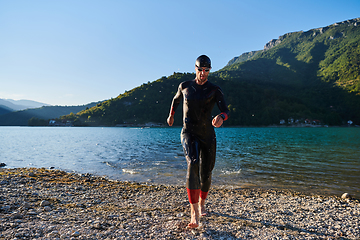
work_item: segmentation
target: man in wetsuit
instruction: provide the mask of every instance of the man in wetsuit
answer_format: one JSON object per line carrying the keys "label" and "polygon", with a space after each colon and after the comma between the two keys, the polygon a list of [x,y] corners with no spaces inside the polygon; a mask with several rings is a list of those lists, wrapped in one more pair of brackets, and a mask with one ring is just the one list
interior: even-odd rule
{"label": "man in wetsuit", "polygon": [[[205,54],[197,58],[195,65],[196,75],[195,80],[182,82],[179,86],[177,92],[172,101],[170,112],[167,122],[171,127],[174,122],[174,114],[182,99],[183,99],[183,128],[181,134],[181,140],[187,162],[187,177],[186,186],[191,209],[191,221],[188,226],[190,228],[195,228],[199,226],[199,217],[206,215],[205,206],[205,201],[210,188],[212,171],[215,165],[216,149],[216,139],[215,132],[213,127],[220,127],[228,117],[229,111],[224,100],[224,96],[220,88],[208,81],[208,77],[211,67],[211,61]],[[212,118],[211,111],[216,103],[221,113]]]}

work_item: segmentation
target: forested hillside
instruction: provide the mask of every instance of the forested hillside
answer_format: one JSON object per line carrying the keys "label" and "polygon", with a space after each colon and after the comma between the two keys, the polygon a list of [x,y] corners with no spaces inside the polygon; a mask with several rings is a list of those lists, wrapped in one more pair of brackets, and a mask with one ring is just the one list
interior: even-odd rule
{"label": "forested hillside", "polygon": [[[249,61],[237,63],[225,67],[214,74],[220,78],[230,81],[244,81],[255,84],[264,89],[277,91],[276,98],[267,98],[267,103],[261,107],[259,112],[265,118],[268,111],[270,115],[285,119],[289,117],[302,118],[316,118],[327,124],[334,125],[339,125],[350,120],[359,123],[360,105],[360,44],[360,19],[354,19],[322,28],[315,29],[305,32],[299,32],[289,33],[269,42],[261,53],[256,55]],[[287,98],[287,101],[281,100],[277,97]]]}
{"label": "forested hillside", "polygon": [[[109,126],[134,124],[151,122],[158,123],[164,123],[167,117],[172,98],[177,90],[177,87],[180,82],[194,79],[194,74],[189,74],[176,73],[168,78],[164,77],[153,82],[149,82],[118,96],[119,97],[97,104],[95,107],[84,110],[73,116],[64,116],[63,118],[74,121],[74,125],[86,125],[93,126],[104,125]],[[178,110],[178,123],[181,124],[181,107]]]}
{"label": "forested hillside", "polygon": [[[278,124],[281,119],[292,119],[300,121],[307,119],[315,120],[319,123],[331,125],[339,125],[346,124],[348,120],[352,120],[355,124],[360,124],[360,19],[353,19],[321,28],[286,34],[266,44],[263,50],[243,55],[239,59],[234,59],[224,68],[210,75],[209,80],[217,84],[222,88],[231,112],[231,116],[225,125],[263,126]],[[71,116],[64,116],[63,118],[72,120],[78,125],[86,125],[95,126],[100,125],[113,126],[121,124],[155,122],[156,123],[165,123],[169,110],[171,100],[177,89],[178,84],[183,81],[194,79],[194,74],[184,73],[174,73],[174,75],[150,82],[102,103]],[[178,108],[175,124],[181,125],[181,110]]]}

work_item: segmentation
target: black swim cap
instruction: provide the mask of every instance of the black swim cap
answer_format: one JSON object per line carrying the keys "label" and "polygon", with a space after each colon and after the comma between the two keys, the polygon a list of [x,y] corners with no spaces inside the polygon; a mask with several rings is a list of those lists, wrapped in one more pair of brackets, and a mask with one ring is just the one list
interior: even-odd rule
{"label": "black swim cap", "polygon": [[205,55],[203,55],[199,56],[196,60],[195,66],[196,65],[198,67],[202,67],[211,68],[211,61],[209,57]]}

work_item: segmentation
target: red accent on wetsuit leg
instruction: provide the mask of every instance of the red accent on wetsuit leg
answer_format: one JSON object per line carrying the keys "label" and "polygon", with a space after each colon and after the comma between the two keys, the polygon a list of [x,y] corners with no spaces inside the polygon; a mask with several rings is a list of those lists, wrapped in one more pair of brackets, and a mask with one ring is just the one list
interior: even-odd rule
{"label": "red accent on wetsuit leg", "polygon": [[223,114],[225,116],[224,120],[225,122],[228,118],[228,115],[224,112],[220,113]]}
{"label": "red accent on wetsuit leg", "polygon": [[206,192],[200,191],[200,198],[204,200],[207,198],[208,192]]}
{"label": "red accent on wetsuit leg", "polygon": [[199,202],[199,199],[200,189],[188,189],[187,187],[187,190],[189,201],[191,204],[194,204]]}

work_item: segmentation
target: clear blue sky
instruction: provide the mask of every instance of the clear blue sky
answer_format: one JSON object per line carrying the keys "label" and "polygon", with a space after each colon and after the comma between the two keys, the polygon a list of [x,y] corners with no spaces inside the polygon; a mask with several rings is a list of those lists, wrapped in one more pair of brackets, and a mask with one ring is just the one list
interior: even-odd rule
{"label": "clear blue sky", "polygon": [[293,0],[254,0],[182,1],[164,0],[160,1],[136,0],[127,1],[115,0],[63,0],[59,1],[39,0],[0,0],[0,98],[33,100],[55,105],[80,105],[113,98],[144,83],[156,80],[164,76],[169,76],[176,72],[194,72],[194,62],[199,55],[205,54],[211,57],[214,71],[223,68],[230,59],[245,52],[262,49],[267,42],[286,33],[322,27],[345,20],[360,17],[360,0],[333,1],[329,0]]}

